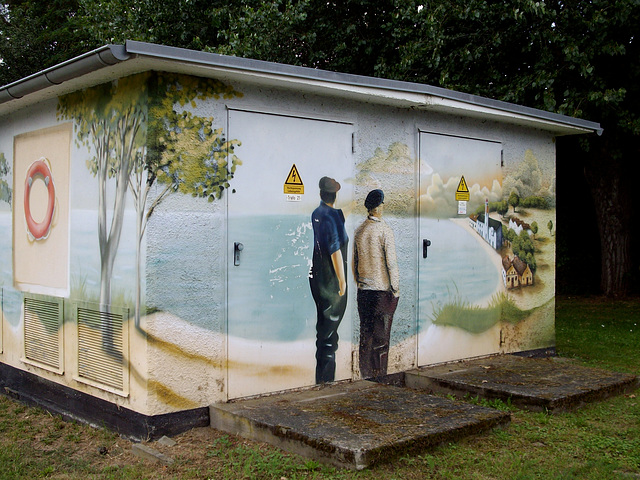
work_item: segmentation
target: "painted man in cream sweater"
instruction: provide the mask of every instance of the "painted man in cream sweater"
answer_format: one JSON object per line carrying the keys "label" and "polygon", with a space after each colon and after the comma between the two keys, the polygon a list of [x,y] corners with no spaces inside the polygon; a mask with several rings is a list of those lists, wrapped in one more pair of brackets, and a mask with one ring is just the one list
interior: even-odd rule
{"label": "painted man in cream sweater", "polygon": [[359,365],[362,378],[377,378],[387,375],[388,356],[391,326],[399,298],[399,277],[393,231],[382,218],[384,195],[382,190],[376,189],[368,193],[364,206],[368,209],[368,218],[356,229],[354,241],[353,269],[357,288],[357,301],[360,323]]}

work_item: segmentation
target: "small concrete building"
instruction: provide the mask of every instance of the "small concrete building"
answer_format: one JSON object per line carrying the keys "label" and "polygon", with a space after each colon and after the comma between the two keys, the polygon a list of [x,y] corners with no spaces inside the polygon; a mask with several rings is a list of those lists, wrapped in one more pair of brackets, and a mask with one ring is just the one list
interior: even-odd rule
{"label": "small concrete building", "polygon": [[[510,245],[490,246],[469,224],[469,216],[517,191],[519,198],[544,197],[547,208],[519,208],[518,216],[528,223],[555,224],[555,137],[601,131],[595,123],[425,85],[322,71],[129,41],[124,45],[110,45],[0,88],[0,385],[5,392],[75,418],[110,426],[131,437],[150,438],[208,424],[208,405],[229,400],[312,386],[319,382],[358,380],[371,365],[360,358],[372,354],[376,376],[397,374],[413,367],[501,353],[554,348],[555,237],[540,232],[534,239],[536,268],[531,287],[507,291],[502,278],[502,258],[513,255]],[[364,205],[367,197],[376,199],[372,216],[385,233],[354,253],[356,230],[370,215]],[[371,340],[367,321],[379,314],[392,321],[385,336]],[[358,302],[365,289],[387,295],[394,308]],[[484,225],[509,223],[488,207]],[[366,262],[379,269],[372,280],[360,271]],[[519,320],[505,321],[500,311],[506,304]],[[320,189],[337,197],[320,197]]]}

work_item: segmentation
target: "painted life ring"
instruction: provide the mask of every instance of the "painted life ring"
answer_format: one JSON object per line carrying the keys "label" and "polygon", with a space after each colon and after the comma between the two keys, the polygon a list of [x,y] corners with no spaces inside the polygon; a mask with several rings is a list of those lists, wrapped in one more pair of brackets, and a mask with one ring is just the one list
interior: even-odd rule
{"label": "painted life ring", "polygon": [[[36,240],[44,239],[48,237],[52,222],[54,213],[55,201],[55,189],[50,169],[43,158],[32,163],[28,170],[25,183],[24,206],[25,217],[28,234]],[[37,176],[41,176],[47,188],[48,194],[48,203],[46,213],[42,222],[36,222],[31,215],[30,206],[30,191],[34,180]]]}

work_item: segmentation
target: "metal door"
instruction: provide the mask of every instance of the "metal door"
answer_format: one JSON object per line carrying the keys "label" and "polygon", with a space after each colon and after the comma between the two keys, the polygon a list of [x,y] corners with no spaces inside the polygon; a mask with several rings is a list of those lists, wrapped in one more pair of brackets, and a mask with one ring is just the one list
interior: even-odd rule
{"label": "metal door", "polygon": [[420,227],[418,353],[419,366],[499,352],[500,338],[501,246],[500,216],[493,213],[485,215],[485,206],[502,199],[501,143],[447,135],[421,132],[419,137],[420,173]]}
{"label": "metal door", "polygon": [[[229,138],[241,141],[234,151],[242,163],[236,169],[228,202],[228,397],[235,398],[315,384],[315,338],[316,308],[311,295],[308,277],[313,247],[311,214],[320,202],[318,185],[321,177],[330,176],[342,184],[335,208],[347,205],[352,201],[353,189],[347,180],[353,176],[352,143],[352,124],[291,116],[236,110],[229,110]],[[351,328],[348,311],[339,329],[340,340],[337,355],[336,380],[351,377]]]}

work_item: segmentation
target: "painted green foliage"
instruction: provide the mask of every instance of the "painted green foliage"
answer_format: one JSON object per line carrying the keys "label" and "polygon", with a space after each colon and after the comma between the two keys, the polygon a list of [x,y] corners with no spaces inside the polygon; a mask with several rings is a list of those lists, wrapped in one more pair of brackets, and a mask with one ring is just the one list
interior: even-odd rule
{"label": "painted green foliage", "polygon": [[0,200],[11,204],[12,195],[12,191],[10,185],[5,179],[8,175],[10,170],[9,164],[6,159],[4,153],[0,153]]}
{"label": "painted green foliage", "polygon": [[[236,140],[226,141],[222,128],[212,129],[213,118],[195,115],[185,107],[195,108],[197,101],[203,101],[209,98],[218,99],[222,98],[227,99],[242,95],[230,86],[216,80],[180,75],[163,74],[155,76],[151,83],[155,92],[151,101],[148,134],[149,138],[146,168],[150,179],[157,178],[159,182],[170,186],[175,190],[198,197],[206,197],[210,201],[220,197],[227,187],[240,161],[233,153],[233,148],[240,143]],[[176,104],[180,105],[181,111],[173,109]]]}
{"label": "painted green foliage", "polygon": [[415,161],[411,154],[408,146],[400,142],[394,142],[388,146],[386,150],[380,147],[376,148],[372,157],[357,165],[357,172],[354,182],[366,192],[387,185],[395,185],[394,195],[388,199],[385,205],[386,212],[399,216],[406,216],[413,215],[415,211],[415,201],[413,185],[398,188],[398,184],[402,184],[401,178],[411,178],[415,172]]}
{"label": "painted green foliage", "polygon": [[[100,304],[109,306],[111,298],[111,277],[121,235],[127,191],[132,195],[136,212],[137,245],[136,322],[140,317],[140,247],[149,217],[167,195],[177,191],[212,200],[219,198],[233,176],[236,167],[240,162],[233,153],[233,148],[240,142],[225,140],[222,129],[212,129],[213,118],[196,115],[189,109],[196,109],[198,101],[239,96],[231,87],[215,80],[182,75],[147,72],[65,95],[58,100],[58,119],[74,119],[76,127],[76,143],[90,149],[92,155],[86,162],[88,169],[98,180],[98,231],[101,260]],[[107,195],[107,182],[114,182],[114,195]],[[163,186],[157,191],[151,189],[155,185]],[[113,219],[107,226],[108,215]]]}

